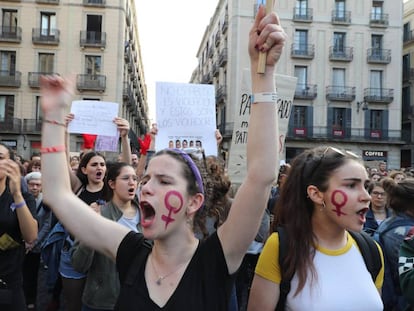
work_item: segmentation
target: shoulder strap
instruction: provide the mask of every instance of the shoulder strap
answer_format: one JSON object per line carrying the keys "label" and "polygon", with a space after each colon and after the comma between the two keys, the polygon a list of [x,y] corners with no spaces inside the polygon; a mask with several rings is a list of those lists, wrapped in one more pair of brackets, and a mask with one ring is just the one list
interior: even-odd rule
{"label": "shoulder strap", "polygon": [[145,264],[145,261],[148,255],[148,254],[152,248],[152,244],[149,240],[144,240],[143,245],[142,251],[140,251],[134,259],[128,271],[125,281],[125,285],[130,286],[132,286],[137,279],[140,268]]}
{"label": "shoulder strap", "polygon": [[275,310],[278,311],[284,311],[286,303],[288,293],[290,292],[291,286],[291,280],[293,276],[287,278],[283,278],[283,271],[285,271],[284,264],[288,247],[287,242],[287,237],[286,232],[284,228],[279,226],[277,229],[279,240],[279,263],[281,275],[280,292],[278,303]]}
{"label": "shoulder strap", "polygon": [[350,234],[356,242],[360,250],[367,268],[370,273],[373,280],[375,282],[378,274],[381,268],[381,260],[380,253],[376,244],[370,236],[363,232],[357,232],[349,231]]}

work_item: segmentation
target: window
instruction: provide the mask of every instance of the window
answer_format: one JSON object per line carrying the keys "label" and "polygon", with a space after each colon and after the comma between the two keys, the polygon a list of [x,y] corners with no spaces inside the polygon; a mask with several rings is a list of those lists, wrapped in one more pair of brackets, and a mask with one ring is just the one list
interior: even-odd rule
{"label": "window", "polygon": [[296,29],[294,38],[295,48],[295,54],[300,54],[304,55],[307,54],[308,38],[308,31],[306,30],[297,30]]}
{"label": "window", "polygon": [[375,57],[380,57],[382,53],[383,40],[383,36],[381,35],[372,35],[371,38],[372,56]]}
{"label": "window", "polygon": [[42,119],[41,101],[41,97],[40,96],[36,96],[36,102],[35,113],[35,117],[36,121],[41,121]]}
{"label": "window", "polygon": [[383,16],[383,2],[381,1],[373,1],[372,11],[371,9],[372,17],[370,17],[374,20],[382,20]]}
{"label": "window", "polygon": [[17,10],[2,9],[2,32],[5,33],[17,33],[17,27],[18,21],[17,14]]}
{"label": "window", "polygon": [[305,106],[295,106],[297,105],[293,106],[293,127],[296,128],[305,128],[307,124],[306,119],[306,111],[307,107]]}
{"label": "window", "polygon": [[307,69],[309,69],[305,66],[295,66],[294,70],[294,74],[296,78],[297,76],[296,92],[300,92],[302,93],[307,91]]}
{"label": "window", "polygon": [[334,32],[333,42],[334,48],[333,52],[336,54],[345,52],[345,43],[346,33],[338,32]]}
{"label": "window", "polygon": [[12,51],[0,51],[0,58],[1,64],[0,75],[5,76],[15,75],[16,65],[16,52]]}
{"label": "window", "polygon": [[87,15],[86,27],[87,33],[87,38],[88,42],[97,43],[101,42],[102,38],[102,16],[100,15]]}
{"label": "window", "polygon": [[298,16],[307,16],[308,2],[307,0],[296,0],[295,15]]}
{"label": "window", "polygon": [[99,75],[101,72],[101,56],[98,56],[86,55],[85,60],[86,64],[85,69],[85,73],[89,75]]}
{"label": "window", "polygon": [[56,17],[55,13],[47,12],[42,12],[41,15],[41,36],[55,36],[56,34]]}
{"label": "window", "polygon": [[345,20],[345,1],[343,0],[336,0],[335,3],[335,18],[338,20]]}
{"label": "window", "polygon": [[370,84],[371,90],[370,95],[373,96],[381,96],[382,88],[382,79],[383,79],[382,75],[382,71],[376,70],[371,70],[370,75]]}
{"label": "window", "polygon": [[403,40],[406,41],[410,40],[411,38],[410,24],[409,23],[405,23],[403,27]]}
{"label": "window", "polygon": [[332,75],[333,81],[332,79],[333,87],[333,92],[337,94],[337,96],[344,96],[346,95],[345,84],[345,69],[341,68],[333,68],[333,77]]}
{"label": "window", "polygon": [[402,62],[403,80],[405,80],[405,81],[410,79],[410,73],[411,69],[410,64],[410,54],[405,54],[404,56],[403,54]]}
{"label": "window", "polygon": [[345,113],[345,108],[334,108],[333,111],[333,119],[332,128],[335,129],[344,129],[345,127],[345,122],[346,118]]}
{"label": "window", "polygon": [[3,122],[7,120],[12,120],[12,119],[14,115],[14,96],[10,95],[0,95],[0,122]]}
{"label": "window", "polygon": [[46,53],[39,53],[39,61],[38,68],[39,72],[44,73],[53,73],[54,71],[54,54]]}
{"label": "window", "polygon": [[382,130],[383,126],[382,127],[383,114],[382,116],[383,112],[382,110],[371,110],[370,113],[371,118],[370,119],[370,128],[373,130]]}

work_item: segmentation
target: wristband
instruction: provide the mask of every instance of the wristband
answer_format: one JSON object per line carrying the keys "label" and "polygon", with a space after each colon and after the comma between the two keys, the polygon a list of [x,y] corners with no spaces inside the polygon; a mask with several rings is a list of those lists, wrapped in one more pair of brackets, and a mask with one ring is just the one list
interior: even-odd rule
{"label": "wristband", "polygon": [[251,102],[254,103],[276,103],[278,97],[276,92],[264,92],[260,93],[256,93],[251,95]]}
{"label": "wristband", "polygon": [[23,201],[17,204],[16,204],[13,202],[10,206],[10,208],[13,212],[16,209],[23,207],[23,206],[27,204],[26,203],[23,199]]}
{"label": "wristband", "polygon": [[48,123],[54,125],[56,125],[61,126],[66,128],[67,127],[66,123],[62,122],[59,122],[55,120],[50,120],[47,119],[43,120],[43,122]]}

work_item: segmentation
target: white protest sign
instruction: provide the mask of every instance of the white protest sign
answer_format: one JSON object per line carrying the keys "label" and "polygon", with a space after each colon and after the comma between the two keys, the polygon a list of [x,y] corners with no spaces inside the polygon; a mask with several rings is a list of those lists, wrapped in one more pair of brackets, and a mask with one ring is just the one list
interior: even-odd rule
{"label": "white protest sign", "polygon": [[118,150],[118,145],[119,137],[117,136],[106,136],[98,135],[96,139],[95,146],[95,151],[106,151],[117,152]]}
{"label": "white protest sign", "polygon": [[216,124],[215,107],[215,90],[213,85],[160,82],[156,82],[156,111],[158,132],[156,142],[156,150],[160,150],[166,148],[195,148],[200,147],[204,149],[206,155],[217,155],[217,143],[215,137]]}
{"label": "white protest sign", "polygon": [[114,118],[118,116],[118,103],[98,101],[83,100],[85,101],[73,101],[71,107],[71,111],[74,115],[74,119],[69,123],[68,130],[69,133],[94,134],[96,135],[111,136],[111,137],[118,136],[117,126],[113,121]]}
{"label": "white protest sign", "polygon": [[[248,136],[248,125],[250,113],[251,101],[251,81],[250,70],[243,70],[243,76],[241,90],[241,95],[236,106],[236,112],[231,147],[229,156],[228,171],[232,183],[241,184],[246,175],[246,147]],[[275,74],[278,97],[277,107],[279,134],[278,142],[279,160],[285,160],[285,139],[292,107],[297,78],[290,76]],[[274,169],[278,172],[278,167],[268,169]],[[266,152],[265,149],[260,152]],[[266,130],[265,124],[263,129]]]}

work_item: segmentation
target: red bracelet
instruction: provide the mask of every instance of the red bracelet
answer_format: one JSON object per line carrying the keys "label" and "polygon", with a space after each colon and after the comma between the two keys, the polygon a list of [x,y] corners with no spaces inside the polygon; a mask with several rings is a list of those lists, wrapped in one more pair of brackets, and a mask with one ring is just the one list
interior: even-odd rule
{"label": "red bracelet", "polygon": [[66,126],[67,128],[66,123],[59,122],[55,120],[49,120],[45,119],[43,122],[55,125],[58,125],[66,128]]}
{"label": "red bracelet", "polygon": [[65,151],[66,149],[65,145],[58,145],[60,146],[43,147],[40,148],[40,153],[44,154],[47,153],[56,153]]}

